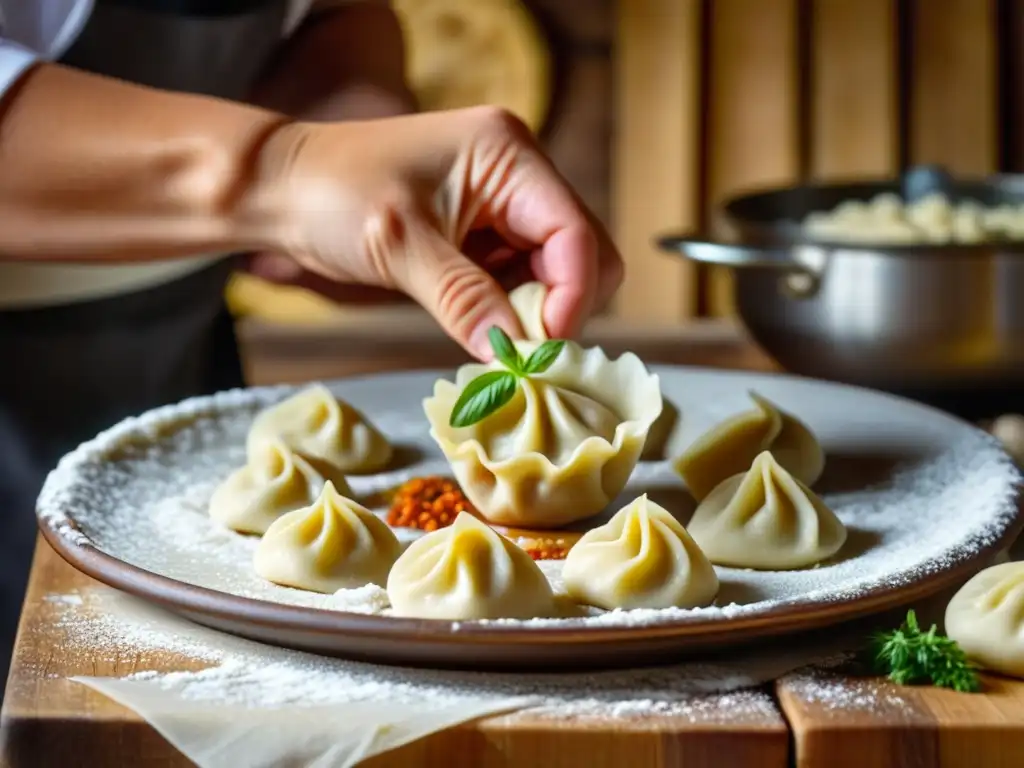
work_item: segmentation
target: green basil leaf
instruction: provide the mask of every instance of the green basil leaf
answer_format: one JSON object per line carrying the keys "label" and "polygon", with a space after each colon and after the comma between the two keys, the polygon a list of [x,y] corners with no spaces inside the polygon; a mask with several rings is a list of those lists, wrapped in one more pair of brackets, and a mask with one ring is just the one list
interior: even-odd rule
{"label": "green basil leaf", "polygon": [[492,371],[483,374],[470,382],[465,388],[454,405],[450,417],[450,426],[457,428],[466,427],[481,421],[508,403],[514,395],[518,384],[517,376],[508,371]]}
{"label": "green basil leaf", "polygon": [[565,340],[550,340],[545,342],[532,352],[523,365],[523,372],[528,375],[531,374],[539,374],[545,372],[554,362],[560,354],[565,344]]}
{"label": "green basil leaf", "polygon": [[523,370],[523,361],[514,344],[507,334],[499,326],[492,326],[488,332],[489,340],[496,358],[507,368],[517,374],[521,374]]}

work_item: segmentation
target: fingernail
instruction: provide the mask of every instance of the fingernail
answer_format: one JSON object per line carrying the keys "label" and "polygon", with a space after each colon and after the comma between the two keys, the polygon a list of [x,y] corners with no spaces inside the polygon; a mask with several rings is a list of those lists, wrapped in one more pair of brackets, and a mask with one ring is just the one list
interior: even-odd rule
{"label": "fingernail", "polygon": [[490,362],[493,358],[493,352],[488,335],[490,327],[495,324],[489,321],[485,321],[478,324],[470,336],[469,343],[470,350],[480,359],[484,362]]}

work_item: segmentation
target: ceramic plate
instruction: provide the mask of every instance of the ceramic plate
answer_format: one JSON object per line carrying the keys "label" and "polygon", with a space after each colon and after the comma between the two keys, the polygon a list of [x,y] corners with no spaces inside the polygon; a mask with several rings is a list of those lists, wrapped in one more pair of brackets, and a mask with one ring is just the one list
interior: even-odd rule
{"label": "ceramic plate", "polygon": [[[72,565],[100,581],[169,608],[201,624],[272,644],[388,663],[517,668],[636,665],[640,661],[661,661],[764,637],[822,627],[916,600],[963,580],[1011,542],[1021,526],[1016,501],[1019,473],[994,439],[970,425],[925,406],[870,390],[786,376],[655,366],[665,394],[682,412],[669,448],[674,453],[719,420],[750,407],[751,388],[803,419],[819,436],[828,456],[825,474],[815,487],[849,528],[849,541],[836,558],[806,571],[768,573],[718,567],[722,588],[714,607],[692,610],[597,612],[566,620],[458,622],[389,618],[382,590],[372,587],[323,596],[266,584],[252,572],[251,559],[256,540],[219,528],[206,516],[206,504],[215,485],[244,461],[244,436],[258,410],[292,393],[291,388],[241,390],[191,400],[123,422],[67,456],[48,479],[39,502],[40,523],[47,540]],[[412,372],[345,380],[330,384],[332,390],[364,412],[399,448],[399,464],[381,475],[349,478],[355,494],[364,500],[415,475],[447,473],[447,464],[429,436],[421,404],[442,372]],[[663,461],[639,464],[625,493],[608,509],[608,514],[643,491],[686,521],[694,507],[679,479]],[[543,563],[550,580],[559,589],[559,563]]]}

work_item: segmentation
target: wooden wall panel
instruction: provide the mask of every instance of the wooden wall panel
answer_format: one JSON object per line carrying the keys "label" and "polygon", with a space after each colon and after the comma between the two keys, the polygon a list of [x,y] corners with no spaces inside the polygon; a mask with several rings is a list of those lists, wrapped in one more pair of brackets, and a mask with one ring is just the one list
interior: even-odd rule
{"label": "wooden wall panel", "polygon": [[897,21],[899,0],[817,0],[808,6],[811,14],[810,66],[809,173],[814,180],[845,179],[888,176],[898,170],[900,159],[900,86]]}
{"label": "wooden wall panel", "polygon": [[[707,196],[709,206],[716,209],[724,199],[754,188],[795,182],[799,177],[801,164],[798,63],[798,0],[711,0],[710,27],[709,82],[706,107],[708,122],[705,150],[708,159]],[[730,271],[716,268],[708,271],[708,302],[711,315],[731,314],[733,305]],[[723,222],[716,214],[711,224],[717,233],[724,234]]]}
{"label": "wooden wall panel", "polygon": [[911,26],[912,65],[909,123],[909,160],[914,163],[941,163],[953,172],[963,174],[985,174],[998,168],[998,130],[996,0],[913,0]]}
{"label": "wooden wall panel", "polygon": [[697,307],[696,265],[658,253],[651,245],[652,236],[663,231],[697,228],[700,223],[700,96],[701,0],[619,0],[616,35],[616,133],[613,145],[613,209],[614,235],[626,261],[627,275],[613,311],[619,316],[638,321],[673,321],[695,315]]}

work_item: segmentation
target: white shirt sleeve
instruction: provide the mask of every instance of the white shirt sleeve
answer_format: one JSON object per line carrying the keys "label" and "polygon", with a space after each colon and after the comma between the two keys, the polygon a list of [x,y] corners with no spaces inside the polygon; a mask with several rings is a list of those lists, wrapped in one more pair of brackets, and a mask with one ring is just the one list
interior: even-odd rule
{"label": "white shirt sleeve", "polygon": [[13,41],[0,37],[0,97],[4,94],[31,66],[41,58],[40,54],[25,46]]}

